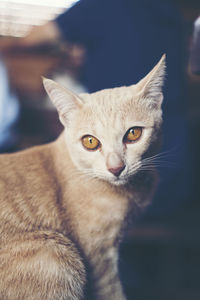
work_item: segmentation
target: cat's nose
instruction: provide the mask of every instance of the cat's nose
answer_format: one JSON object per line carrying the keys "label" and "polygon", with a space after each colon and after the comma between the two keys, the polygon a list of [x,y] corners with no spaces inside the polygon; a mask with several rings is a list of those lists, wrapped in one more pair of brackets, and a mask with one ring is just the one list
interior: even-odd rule
{"label": "cat's nose", "polygon": [[121,166],[114,168],[110,168],[108,169],[111,173],[117,177],[118,177],[125,168],[125,165],[121,165]]}
{"label": "cat's nose", "polygon": [[108,154],[106,163],[108,171],[110,172],[117,177],[117,175],[118,177],[125,168],[125,165],[119,154],[118,154],[114,152]]}

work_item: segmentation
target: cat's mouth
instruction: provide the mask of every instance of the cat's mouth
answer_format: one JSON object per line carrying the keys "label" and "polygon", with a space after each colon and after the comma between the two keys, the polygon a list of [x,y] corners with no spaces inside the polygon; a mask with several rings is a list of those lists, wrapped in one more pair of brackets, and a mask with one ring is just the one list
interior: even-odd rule
{"label": "cat's mouth", "polygon": [[109,178],[110,183],[112,183],[114,185],[124,185],[128,183],[131,179],[132,177],[136,175],[136,172],[137,174],[141,166],[139,163],[138,163],[133,166],[133,167],[128,170],[123,170],[126,172],[124,172],[118,176],[114,176],[111,178]]}
{"label": "cat's mouth", "polygon": [[83,173],[91,178],[99,180],[102,180],[116,186],[124,185],[131,181],[131,178],[137,174],[141,167],[141,163],[136,163],[135,165],[130,168],[126,167],[122,172],[121,174],[117,176],[113,175],[112,176],[110,172],[107,173],[100,171],[94,173],[89,170],[89,171],[84,170]]}
{"label": "cat's mouth", "polygon": [[114,185],[125,185],[129,180],[130,179],[129,176],[128,177],[126,173],[125,175],[115,176],[114,176],[111,178],[109,178],[110,183],[112,183]]}

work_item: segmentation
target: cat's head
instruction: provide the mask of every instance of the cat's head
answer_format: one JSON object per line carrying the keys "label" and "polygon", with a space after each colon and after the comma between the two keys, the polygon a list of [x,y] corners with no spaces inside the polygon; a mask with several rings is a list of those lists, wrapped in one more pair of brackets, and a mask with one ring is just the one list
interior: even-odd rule
{"label": "cat's head", "polygon": [[143,161],[145,155],[152,146],[154,144],[158,143],[158,137],[162,121],[162,112],[161,107],[163,96],[162,89],[165,72],[165,56],[163,56],[159,62],[148,75],[136,84],[128,87],[122,87],[104,90],[91,94],[84,94],[76,95],[53,81],[48,79],[44,79],[44,85],[47,92],[58,111],[60,119],[65,128],[65,137],[69,152],[72,160],[79,171],[93,177],[102,179],[114,184],[124,184],[135,174],[144,167]]}

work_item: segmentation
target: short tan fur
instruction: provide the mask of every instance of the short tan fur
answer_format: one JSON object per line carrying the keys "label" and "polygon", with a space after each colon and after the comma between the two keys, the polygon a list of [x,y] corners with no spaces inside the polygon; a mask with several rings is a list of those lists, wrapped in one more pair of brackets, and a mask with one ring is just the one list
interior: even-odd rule
{"label": "short tan fur", "polygon": [[160,137],[160,130],[162,122],[162,88],[165,69],[165,56],[161,60],[147,76],[135,85],[100,91],[96,93],[76,95],[49,79],[43,79],[45,88],[58,111],[64,130],[55,142],[13,154],[0,155],[0,299],[5,300],[25,299],[30,300],[43,299],[52,300],[61,299],[74,300],[89,299],[102,300],[124,300],[125,296],[118,275],[118,246],[126,227],[127,216],[136,206],[143,207],[150,201],[156,186],[157,178],[155,170],[147,164],[147,157],[156,153]]}

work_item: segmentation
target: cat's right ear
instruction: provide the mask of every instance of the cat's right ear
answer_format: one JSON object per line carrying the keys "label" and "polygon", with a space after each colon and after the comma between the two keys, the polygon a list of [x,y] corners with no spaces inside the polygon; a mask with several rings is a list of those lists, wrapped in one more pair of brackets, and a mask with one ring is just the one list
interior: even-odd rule
{"label": "cat's right ear", "polygon": [[83,102],[81,98],[77,95],[62,86],[54,81],[46,78],[42,77],[44,87],[52,102],[56,108],[58,112],[61,123],[65,126],[68,126],[69,116],[72,111],[77,109],[82,106]]}
{"label": "cat's right ear", "polygon": [[146,99],[146,101],[150,107],[156,108],[160,108],[162,103],[163,97],[162,89],[164,82],[165,77],[166,61],[166,55],[164,54],[161,58],[159,62],[157,64],[143,79],[139,81],[136,86],[139,91],[139,93],[140,97]]}

